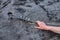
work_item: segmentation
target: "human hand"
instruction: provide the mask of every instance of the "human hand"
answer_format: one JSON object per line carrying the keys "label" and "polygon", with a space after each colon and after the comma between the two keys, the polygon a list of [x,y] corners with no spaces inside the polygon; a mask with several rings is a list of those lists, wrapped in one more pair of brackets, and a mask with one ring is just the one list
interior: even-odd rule
{"label": "human hand", "polygon": [[48,30],[48,27],[44,22],[36,21],[37,25],[36,24],[35,28],[43,30]]}

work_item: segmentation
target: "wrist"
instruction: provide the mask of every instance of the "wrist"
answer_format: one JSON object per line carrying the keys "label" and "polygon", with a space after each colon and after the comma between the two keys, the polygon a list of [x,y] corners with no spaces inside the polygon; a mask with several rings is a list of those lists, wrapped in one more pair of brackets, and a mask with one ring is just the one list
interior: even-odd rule
{"label": "wrist", "polygon": [[47,27],[46,25],[45,30],[50,30],[51,29],[48,25]]}
{"label": "wrist", "polygon": [[51,31],[52,27],[50,26],[49,25],[47,29],[50,31]]}

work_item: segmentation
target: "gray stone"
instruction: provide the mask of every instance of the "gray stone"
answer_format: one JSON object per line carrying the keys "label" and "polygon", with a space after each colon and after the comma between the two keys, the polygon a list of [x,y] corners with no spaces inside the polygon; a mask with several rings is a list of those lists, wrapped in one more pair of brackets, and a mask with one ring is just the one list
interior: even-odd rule
{"label": "gray stone", "polygon": [[[7,5],[6,6],[2,5],[4,2],[9,1],[9,0],[4,0],[1,2],[2,4],[0,5],[0,40],[60,40],[60,37],[59,37],[60,35],[56,34],[52,32],[49,32],[49,31],[43,31],[43,30],[39,30],[34,28],[35,25],[34,24],[29,24],[29,23],[22,21],[16,18],[21,18],[27,20],[27,21],[37,21],[37,20],[44,21],[44,22],[47,22],[50,21],[51,22],[49,19],[48,15],[47,14],[46,10],[48,11],[49,15],[52,17],[52,21],[54,21],[54,22],[60,20],[60,2],[58,1],[58,2],[56,2],[57,0],[54,1],[54,0],[44,0],[42,1],[42,0],[39,1],[39,0],[36,0],[34,1],[34,0],[32,1],[32,0],[10,0],[10,3]],[[9,12],[11,12],[13,16],[12,16],[12,19],[11,19],[8,14]],[[40,2],[36,6],[35,1]],[[51,3],[48,3],[48,1],[54,4],[49,5],[47,5]],[[43,6],[46,10],[43,9],[42,7],[39,6],[39,5]],[[3,7],[2,10],[1,7]],[[4,6],[4,7],[3,6]],[[50,14],[51,14],[51,15]],[[53,17],[54,16],[54,17]]]}

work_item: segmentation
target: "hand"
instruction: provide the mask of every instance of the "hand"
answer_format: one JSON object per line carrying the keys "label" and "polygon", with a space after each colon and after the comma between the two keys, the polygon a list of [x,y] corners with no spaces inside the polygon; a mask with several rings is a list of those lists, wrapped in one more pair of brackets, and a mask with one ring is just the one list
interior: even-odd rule
{"label": "hand", "polygon": [[37,21],[36,20],[37,26],[35,26],[35,28],[43,30],[48,30],[48,26],[43,22]]}

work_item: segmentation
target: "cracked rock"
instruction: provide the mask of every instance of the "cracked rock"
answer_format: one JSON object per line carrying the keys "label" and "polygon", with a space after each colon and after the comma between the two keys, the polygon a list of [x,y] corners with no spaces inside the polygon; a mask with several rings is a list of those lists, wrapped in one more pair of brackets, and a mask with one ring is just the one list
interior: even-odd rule
{"label": "cracked rock", "polygon": [[[53,33],[54,32],[40,30],[34,28],[35,25],[34,24],[30,24],[26,22],[19,20],[21,18],[28,21],[34,21],[41,20],[39,21],[49,22],[47,21],[52,22],[50,21],[55,22],[59,22],[60,18],[60,1],[58,0],[1,0],[3,1],[0,0],[0,40],[60,40],[60,35]],[[1,4],[5,3],[4,4],[4,5]],[[48,19],[51,18],[51,20]],[[48,12],[48,16],[47,14]],[[1,8],[2,7],[4,8]]]}

